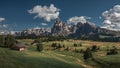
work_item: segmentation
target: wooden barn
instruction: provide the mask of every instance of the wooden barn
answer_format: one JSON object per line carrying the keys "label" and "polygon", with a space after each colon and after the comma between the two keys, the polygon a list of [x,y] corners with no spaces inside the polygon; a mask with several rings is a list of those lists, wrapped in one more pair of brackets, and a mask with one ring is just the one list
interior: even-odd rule
{"label": "wooden barn", "polygon": [[24,51],[26,49],[26,45],[23,43],[18,43],[13,47],[12,48],[12,49],[20,51]]}

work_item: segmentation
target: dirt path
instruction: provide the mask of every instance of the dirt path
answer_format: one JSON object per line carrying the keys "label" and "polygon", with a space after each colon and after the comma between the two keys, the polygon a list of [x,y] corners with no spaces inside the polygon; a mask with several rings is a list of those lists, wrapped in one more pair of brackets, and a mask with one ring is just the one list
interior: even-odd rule
{"label": "dirt path", "polygon": [[81,60],[77,58],[78,62],[82,67],[87,68],[95,68],[93,66],[87,65],[82,62],[84,61],[81,61]]}
{"label": "dirt path", "polygon": [[[84,63],[84,62],[77,58],[72,56],[69,56],[75,58],[77,60],[80,65],[81,66],[85,68],[95,68],[95,67],[85,64]],[[57,54],[61,56],[67,56],[62,54],[61,54]]]}

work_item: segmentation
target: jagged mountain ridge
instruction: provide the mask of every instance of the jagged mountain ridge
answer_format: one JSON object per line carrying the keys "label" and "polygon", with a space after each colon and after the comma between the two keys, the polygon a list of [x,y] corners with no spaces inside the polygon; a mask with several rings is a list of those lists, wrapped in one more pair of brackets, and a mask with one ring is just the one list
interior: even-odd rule
{"label": "jagged mountain ridge", "polygon": [[67,24],[62,22],[63,21],[56,21],[51,29],[51,35],[54,36],[66,36],[70,34],[70,31]]}
{"label": "jagged mountain ridge", "polygon": [[97,29],[97,27],[93,24],[89,22],[83,23],[79,23],[81,22],[77,23],[76,28],[77,26],[77,28],[75,33],[80,34],[78,33],[83,34],[96,33]]}
{"label": "jagged mountain ridge", "polygon": [[69,25],[65,23],[60,20],[56,20],[52,27],[53,28],[48,29],[46,28],[42,29],[44,28],[41,28],[37,29],[39,28],[35,29],[28,29],[21,32],[20,35],[25,36],[34,34],[35,35],[40,36],[38,35],[43,36],[47,36],[45,35],[49,36],[47,35],[52,36],[67,36],[71,34],[72,34],[77,37],[78,36],[81,34],[89,35],[90,34],[111,34],[116,36],[120,36],[120,32],[118,31],[114,31],[106,29],[101,28],[92,23],[88,21],[85,23],[78,22],[76,25],[72,25],[70,28]]}

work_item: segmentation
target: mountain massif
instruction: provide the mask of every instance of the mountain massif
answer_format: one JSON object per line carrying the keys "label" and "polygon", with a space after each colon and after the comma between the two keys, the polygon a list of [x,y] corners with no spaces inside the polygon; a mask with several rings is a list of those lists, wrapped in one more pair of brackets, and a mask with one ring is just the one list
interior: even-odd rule
{"label": "mountain massif", "polygon": [[85,35],[98,34],[111,35],[116,36],[120,36],[120,32],[118,31],[114,31],[106,29],[101,28],[92,23],[88,21],[85,23],[78,22],[76,25],[68,25],[68,24],[63,22],[60,20],[56,20],[52,27],[53,28],[40,28],[28,29],[24,30],[21,32],[16,32],[15,35],[18,36],[18,35],[21,36],[21,35],[24,36],[30,35],[43,36],[67,36],[72,35],[78,37],[80,35]]}

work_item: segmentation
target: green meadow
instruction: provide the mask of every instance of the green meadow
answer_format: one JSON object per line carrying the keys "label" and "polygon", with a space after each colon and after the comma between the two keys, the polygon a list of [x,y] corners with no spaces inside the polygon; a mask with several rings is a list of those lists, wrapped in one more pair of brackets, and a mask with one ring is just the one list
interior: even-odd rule
{"label": "green meadow", "polygon": [[[117,43],[113,42],[100,42],[90,41],[74,40],[69,39],[71,40],[60,41],[44,42],[43,43],[44,50],[42,52],[38,52],[36,49],[36,48],[35,44],[31,45],[31,42],[34,40],[28,39],[24,39],[20,40],[17,40],[26,44],[27,44],[27,47],[25,51],[21,51],[21,52],[9,49],[10,48],[0,48],[0,68],[119,68],[120,66],[120,52],[117,54],[119,55],[106,55],[106,50],[107,48],[111,48],[112,46],[116,46],[118,50],[118,52],[120,48],[120,44],[118,41]],[[80,50],[81,49],[85,50],[87,47],[91,47],[92,45],[96,45],[100,47],[100,51],[92,53],[95,59],[94,61],[92,60],[90,60],[86,62],[83,58],[83,54],[81,53],[76,53],[75,54],[74,49]],[[52,43],[60,43],[62,46],[64,43],[65,47],[69,47],[71,49],[68,51],[66,51],[62,49],[57,50],[53,50],[51,46]],[[74,43],[78,44],[82,44],[82,46],[74,47],[73,45]]]}

